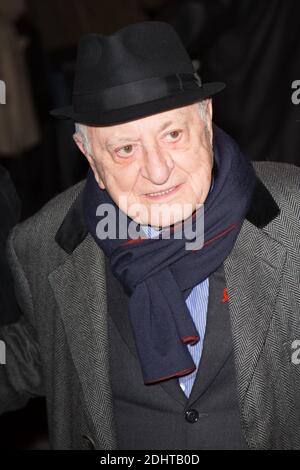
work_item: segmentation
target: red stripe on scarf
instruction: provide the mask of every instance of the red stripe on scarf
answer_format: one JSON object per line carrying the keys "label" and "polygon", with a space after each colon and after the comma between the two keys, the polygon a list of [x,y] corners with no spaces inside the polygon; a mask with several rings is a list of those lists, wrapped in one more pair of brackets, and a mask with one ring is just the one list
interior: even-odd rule
{"label": "red stripe on scarf", "polygon": [[201,339],[200,338],[199,336],[184,336],[186,337],[182,337],[181,339],[184,344],[189,344],[193,345],[198,343],[197,342]]}
{"label": "red stripe on scarf", "polygon": [[130,239],[125,241],[122,245],[122,246],[126,246],[140,243],[141,241],[145,240],[145,238],[139,237],[136,239]]}
{"label": "red stripe on scarf", "polygon": [[[214,241],[230,232],[231,231],[237,226],[238,226],[238,223],[236,223],[229,226],[229,227],[215,236],[205,242],[202,247],[206,246],[213,241]],[[199,250],[195,249],[190,251],[192,251],[194,252]]]}
{"label": "red stripe on scarf", "polygon": [[188,368],[170,375],[168,376],[162,377],[159,379],[152,381],[143,382],[146,384],[150,384],[157,383],[161,381],[166,380],[170,378],[177,377],[179,377],[183,375],[186,375],[193,372],[196,368],[197,367],[192,367],[194,368]]}

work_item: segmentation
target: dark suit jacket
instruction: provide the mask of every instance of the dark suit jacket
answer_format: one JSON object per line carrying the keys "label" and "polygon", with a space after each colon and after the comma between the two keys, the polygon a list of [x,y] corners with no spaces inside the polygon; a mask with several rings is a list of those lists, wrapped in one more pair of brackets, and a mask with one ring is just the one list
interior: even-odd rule
{"label": "dark suit jacket", "polygon": [[[0,367],[0,413],[23,406],[31,396],[45,395],[47,400],[51,447],[57,449],[85,448],[92,440],[97,449],[116,449],[116,433],[108,352],[107,299],[104,255],[86,230],[83,220],[80,194],[84,186],[80,183],[52,201],[36,215],[15,228],[9,240],[8,250],[19,302],[24,314],[18,323],[0,329],[0,338],[7,343],[7,365]],[[292,165],[266,162],[253,163],[259,178],[251,207],[232,251],[224,263],[224,269],[229,298],[229,307],[241,424],[249,447],[253,449],[283,449],[300,448],[300,366],[295,359],[295,341],[300,338],[300,170]]]}

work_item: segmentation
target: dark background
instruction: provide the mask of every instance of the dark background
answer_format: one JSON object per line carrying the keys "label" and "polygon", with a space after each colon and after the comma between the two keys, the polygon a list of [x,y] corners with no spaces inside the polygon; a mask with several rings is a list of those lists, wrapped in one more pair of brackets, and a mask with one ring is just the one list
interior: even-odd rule
{"label": "dark background", "polygon": [[[0,78],[7,82],[7,105],[0,105],[0,164],[8,170],[21,201],[21,220],[27,218],[41,208],[52,197],[85,177],[87,165],[72,141],[74,126],[72,122],[56,121],[49,116],[49,110],[70,103],[71,99],[77,40],[83,33],[94,32],[108,34],[127,24],[142,20],[162,20],[170,22],[178,31],[194,62],[195,67],[204,81],[224,81],[228,87],[213,100],[215,122],[236,139],[245,154],[252,160],[278,161],[300,165],[300,107],[292,103],[292,82],[300,78],[300,44],[299,31],[300,1],[293,0],[185,0],[0,0]],[[0,449],[47,448],[47,431],[45,405],[43,398],[32,401],[27,408],[0,418]],[[26,96],[17,102],[9,114],[10,96]]]}

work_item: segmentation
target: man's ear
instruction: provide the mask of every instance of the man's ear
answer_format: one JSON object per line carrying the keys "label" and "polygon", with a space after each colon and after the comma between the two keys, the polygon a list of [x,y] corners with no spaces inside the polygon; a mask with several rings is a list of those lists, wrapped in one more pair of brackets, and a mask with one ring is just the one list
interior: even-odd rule
{"label": "man's ear", "polygon": [[87,150],[85,146],[82,141],[80,134],[76,133],[73,135],[73,139],[80,151],[81,151],[88,161],[91,168],[94,174],[96,180],[98,184],[101,189],[105,189],[105,186],[103,181],[100,177],[98,173],[94,158]]}
{"label": "man's ear", "polygon": [[210,142],[212,146],[213,138],[213,134],[212,123],[213,111],[212,100],[211,98],[206,100],[206,112],[208,129],[210,137]]}
{"label": "man's ear", "polygon": [[213,114],[212,99],[210,98],[206,100],[207,104],[206,105],[206,111],[208,115],[208,119],[209,118],[211,122],[212,120]]}
{"label": "man's ear", "polygon": [[73,134],[73,139],[80,151],[87,157],[87,153],[84,145],[82,141],[82,139],[79,133],[77,133],[77,132]]}

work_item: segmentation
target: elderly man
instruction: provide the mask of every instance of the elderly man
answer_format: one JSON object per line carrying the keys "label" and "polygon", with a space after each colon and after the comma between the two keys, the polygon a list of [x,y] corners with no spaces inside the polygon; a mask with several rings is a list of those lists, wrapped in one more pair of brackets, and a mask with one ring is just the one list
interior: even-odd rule
{"label": "elderly man", "polygon": [[[10,237],[8,251],[18,297],[23,314],[19,322],[1,329],[1,338],[7,349],[6,365],[1,366],[0,413],[23,406],[31,396],[43,395],[47,397],[51,448],[58,449],[280,449],[300,448],[300,367],[299,362],[300,312],[300,211],[299,207],[300,171],[294,166],[263,162],[251,164],[230,137],[212,124],[212,96],[224,87],[219,83],[202,83],[174,30],[165,23],[149,22],[128,26],[110,36],[89,35],[82,39],[79,48],[72,106],[54,111],[56,117],[73,119],[76,124],[75,142],[91,164],[87,179],[56,198],[32,218],[15,228]],[[203,230],[203,240],[197,248],[188,249],[186,226],[196,238]]]}

